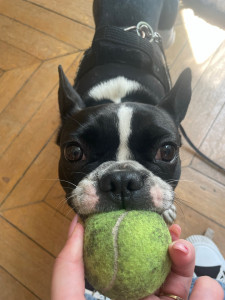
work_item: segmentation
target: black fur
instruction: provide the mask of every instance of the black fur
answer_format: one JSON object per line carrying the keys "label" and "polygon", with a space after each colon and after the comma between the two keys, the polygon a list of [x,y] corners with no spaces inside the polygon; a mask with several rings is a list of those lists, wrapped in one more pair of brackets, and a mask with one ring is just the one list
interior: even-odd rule
{"label": "black fur", "polygon": [[[61,149],[61,155],[59,163],[59,177],[66,194],[70,198],[72,188],[76,185],[88,174],[100,166],[104,162],[116,160],[116,152],[120,143],[119,139],[117,113],[121,104],[115,104],[109,99],[103,99],[97,102],[88,95],[88,91],[93,87],[106,80],[120,76],[141,83],[142,89],[125,96],[120,103],[127,102],[134,112],[131,125],[132,131],[129,140],[129,147],[134,159],[156,175],[168,182],[175,188],[179,179],[181,167],[179,155],[179,150],[181,143],[178,128],[186,113],[191,97],[191,73],[189,69],[185,70],[180,76],[171,91],[167,93],[164,87],[152,73],[140,65],[140,68],[127,64],[122,64],[118,62],[98,65],[92,68],[80,78],[76,78],[74,88],[70,85],[61,67],[59,69],[60,80],[59,93],[59,105],[62,123],[59,132],[57,142]],[[165,22],[167,0],[129,0],[125,1],[105,0],[94,0],[94,15],[97,28],[104,25],[128,26],[135,25],[140,21],[146,21],[156,30],[160,27],[172,26],[177,12],[177,0],[171,0],[171,4],[175,7],[172,15],[168,16],[167,22]],[[176,156],[172,162],[155,161],[157,150],[164,144],[172,144],[176,150]],[[83,158],[76,162],[70,162],[65,157],[65,146],[75,143],[82,149]],[[165,15],[163,19],[161,14]]]}

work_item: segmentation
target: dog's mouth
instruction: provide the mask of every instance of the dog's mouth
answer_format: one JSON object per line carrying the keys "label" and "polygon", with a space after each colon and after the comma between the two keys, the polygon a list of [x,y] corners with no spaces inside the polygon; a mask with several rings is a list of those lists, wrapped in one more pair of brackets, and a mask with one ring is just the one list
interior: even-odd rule
{"label": "dog's mouth", "polygon": [[120,162],[110,161],[101,165],[82,180],[72,192],[70,196],[71,201],[70,205],[81,217],[85,218],[90,215],[96,213],[107,212],[124,209],[127,210],[141,210],[154,211],[164,216],[165,222],[172,223],[176,216],[176,210],[173,204],[174,198],[174,191],[170,185],[135,161],[126,161]]}

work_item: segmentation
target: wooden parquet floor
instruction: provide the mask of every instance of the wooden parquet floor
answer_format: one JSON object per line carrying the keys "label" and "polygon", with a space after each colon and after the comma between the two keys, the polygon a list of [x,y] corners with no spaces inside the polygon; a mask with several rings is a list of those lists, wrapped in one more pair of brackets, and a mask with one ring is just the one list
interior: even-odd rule
{"label": "wooden parquet floor", "polygon": [[[0,178],[0,300],[29,299],[50,299],[50,281],[54,259],[64,244],[68,228],[73,212],[66,206],[63,192],[57,179],[57,164],[59,156],[59,150],[55,143],[59,117],[57,102],[58,77],[57,66],[61,64],[72,82],[84,49],[90,45],[94,31],[94,25],[92,17],[92,0],[81,1],[77,0],[0,0]],[[225,43],[224,32],[220,32],[222,37],[217,44],[211,39],[214,34],[208,34],[208,29],[201,28],[201,34],[197,39],[199,43],[197,51],[203,42],[203,35],[208,37],[203,49],[207,50],[213,44],[213,51],[202,61],[197,60],[193,47],[191,34],[182,11],[177,19],[175,44],[166,52],[173,82],[184,67],[191,66],[193,73],[193,98],[183,125],[191,139],[207,155],[225,167]],[[176,191],[178,214],[177,223],[181,224],[184,238],[192,234],[202,234],[210,226],[215,232],[215,241],[225,256],[225,176],[198,158],[184,140],[182,152],[182,178]]]}

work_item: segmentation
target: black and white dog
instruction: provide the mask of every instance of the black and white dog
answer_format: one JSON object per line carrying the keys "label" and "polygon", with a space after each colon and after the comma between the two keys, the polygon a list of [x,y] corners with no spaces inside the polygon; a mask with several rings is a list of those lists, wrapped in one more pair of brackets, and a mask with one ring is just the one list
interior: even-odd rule
{"label": "black and white dog", "polygon": [[61,156],[59,164],[59,177],[66,194],[70,206],[83,218],[93,213],[110,211],[122,209],[133,210],[152,210],[162,214],[168,223],[172,223],[176,216],[176,210],[174,204],[174,190],[180,177],[181,167],[179,152],[181,140],[178,128],[186,113],[191,97],[191,73],[188,68],[181,74],[172,88],[160,36],[157,32],[161,29],[172,30],[177,12],[178,0],[94,0],[93,8],[96,30],[91,48],[86,51],[82,61],[73,88],[69,83],[61,67],[59,67],[60,82],[59,91],[59,105],[62,123],[59,131],[58,140],[61,150]]}

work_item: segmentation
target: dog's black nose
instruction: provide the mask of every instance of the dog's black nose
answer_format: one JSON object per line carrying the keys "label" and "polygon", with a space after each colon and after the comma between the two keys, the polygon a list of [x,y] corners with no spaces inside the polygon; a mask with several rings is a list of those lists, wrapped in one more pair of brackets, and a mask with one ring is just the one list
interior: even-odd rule
{"label": "dog's black nose", "polygon": [[115,171],[111,173],[106,174],[102,176],[99,182],[99,186],[102,192],[109,193],[111,193],[115,195],[125,197],[129,195],[133,192],[136,191],[140,190],[143,186],[144,182],[143,177],[139,172],[133,171],[126,171],[118,170],[120,171]]}

